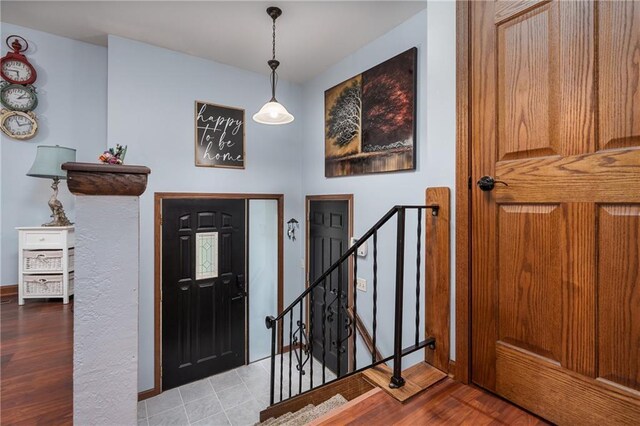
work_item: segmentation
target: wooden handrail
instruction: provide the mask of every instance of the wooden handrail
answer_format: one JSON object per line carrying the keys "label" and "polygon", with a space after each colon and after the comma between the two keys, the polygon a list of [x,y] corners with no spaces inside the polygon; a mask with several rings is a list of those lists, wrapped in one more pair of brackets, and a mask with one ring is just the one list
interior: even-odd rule
{"label": "wooden handrail", "polygon": [[351,320],[355,322],[357,331],[359,332],[367,348],[372,355],[375,351],[376,361],[379,361],[383,359],[381,352],[377,348],[373,346],[373,340],[370,334],[359,315],[356,314],[354,321],[353,307],[348,307],[347,312]]}

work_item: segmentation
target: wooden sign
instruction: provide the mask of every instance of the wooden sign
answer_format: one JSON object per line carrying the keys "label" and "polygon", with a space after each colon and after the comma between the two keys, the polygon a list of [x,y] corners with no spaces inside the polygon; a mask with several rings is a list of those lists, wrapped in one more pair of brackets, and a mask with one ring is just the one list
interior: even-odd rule
{"label": "wooden sign", "polygon": [[198,101],[195,101],[195,166],[207,167],[244,168],[244,121],[245,113],[244,109],[235,108]]}

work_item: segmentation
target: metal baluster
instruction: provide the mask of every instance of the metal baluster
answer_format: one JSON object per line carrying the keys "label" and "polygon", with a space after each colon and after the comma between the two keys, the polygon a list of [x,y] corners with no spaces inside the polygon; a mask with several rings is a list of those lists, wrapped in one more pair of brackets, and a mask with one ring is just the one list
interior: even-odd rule
{"label": "metal baluster", "polygon": [[325,384],[326,382],[326,332],[326,277],[323,281],[323,293],[322,316],[322,337],[323,335],[322,342],[322,383]]}
{"label": "metal baluster", "polygon": [[372,362],[374,363],[377,361],[376,356],[376,342],[377,320],[377,229],[373,235],[373,332],[373,345]]}
{"label": "metal baluster", "polygon": [[417,246],[416,269],[416,302],[415,325],[415,345],[419,345],[419,335],[420,313],[420,281],[421,251],[421,232],[422,210],[421,208],[417,208],[417,218],[418,222],[417,227]]}
{"label": "metal baluster", "polygon": [[310,365],[309,367],[310,371],[310,384],[309,389],[313,389],[313,363],[314,365],[313,348],[314,338],[313,333],[314,315],[315,311],[314,306],[314,298],[315,288],[310,293],[310,304],[309,323],[308,346]]}
{"label": "metal baluster", "polygon": [[397,238],[396,261],[396,278],[395,301],[394,345],[394,360],[393,375],[389,386],[393,388],[398,388],[403,386],[405,382],[401,374],[402,348],[403,297],[404,271],[404,256],[405,234],[405,207],[398,207],[397,212]]}
{"label": "metal baluster", "polygon": [[302,379],[303,367],[302,363],[303,353],[303,339],[302,335],[303,323],[303,304],[300,300],[299,318],[300,318],[299,328],[299,332],[300,340],[299,338],[300,352],[300,357],[298,361],[299,377],[299,394],[302,393]]}
{"label": "metal baluster", "polygon": [[280,322],[280,401],[284,400],[283,399],[283,366],[284,362],[283,361],[284,353],[283,349],[284,333],[284,320],[283,318]]}
{"label": "metal baluster", "polygon": [[292,396],[292,356],[293,349],[292,349],[293,327],[293,309],[291,309],[290,314],[290,319],[289,346],[289,398],[293,397]]}
{"label": "metal baluster", "polygon": [[271,328],[272,335],[271,338],[271,346],[270,379],[270,405],[274,405],[274,398],[275,360],[276,331],[275,324],[275,319],[269,315],[265,320],[267,328]]}
{"label": "metal baluster", "polygon": [[357,344],[357,249],[354,253],[354,280],[353,303],[353,324],[352,322],[353,330],[353,360],[352,358],[353,366],[353,371],[357,370],[356,352]]}
{"label": "metal baluster", "polygon": [[342,281],[342,264],[337,268],[338,272],[337,297],[337,319],[337,336],[336,340],[337,366],[337,377],[341,377],[341,341],[342,333],[341,331],[343,326],[342,323],[341,307],[342,291],[341,285]]}

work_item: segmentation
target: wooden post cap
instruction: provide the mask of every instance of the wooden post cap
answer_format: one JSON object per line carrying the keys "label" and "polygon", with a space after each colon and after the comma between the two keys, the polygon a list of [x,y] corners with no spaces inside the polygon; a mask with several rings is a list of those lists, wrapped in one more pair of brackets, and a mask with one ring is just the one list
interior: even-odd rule
{"label": "wooden post cap", "polygon": [[117,165],[98,163],[69,162],[62,164],[62,169],[67,171],[67,185],[71,193],[75,195],[99,195],[140,196],[146,190],[147,182],[147,175],[152,172],[148,167],[136,165]]}

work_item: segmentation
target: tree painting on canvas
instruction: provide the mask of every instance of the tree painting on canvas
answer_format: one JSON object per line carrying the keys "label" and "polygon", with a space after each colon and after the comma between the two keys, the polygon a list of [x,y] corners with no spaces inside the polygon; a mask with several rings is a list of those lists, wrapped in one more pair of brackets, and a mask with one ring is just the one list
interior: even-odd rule
{"label": "tree painting on canvas", "polygon": [[325,92],[325,148],[327,157],[337,158],[359,153],[361,142],[361,128],[362,92],[361,76],[358,75],[330,89]]}
{"label": "tree painting on canvas", "polygon": [[416,68],[417,48],[412,48],[330,89],[325,92],[325,176],[329,177],[411,170],[415,169]]}

